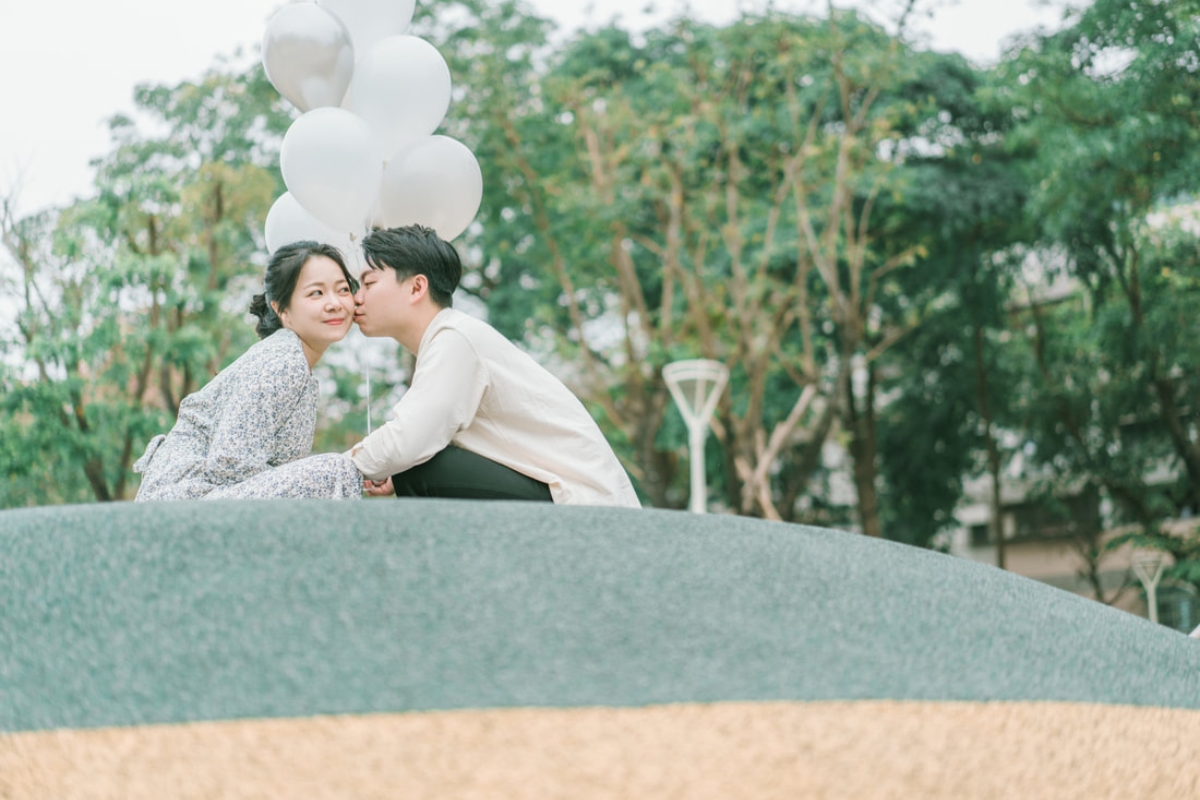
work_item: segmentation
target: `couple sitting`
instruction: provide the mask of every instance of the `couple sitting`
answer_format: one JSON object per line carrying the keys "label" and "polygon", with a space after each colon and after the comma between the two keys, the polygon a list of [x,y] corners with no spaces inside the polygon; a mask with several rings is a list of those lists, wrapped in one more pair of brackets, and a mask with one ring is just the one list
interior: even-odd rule
{"label": "couple sitting", "polygon": [[[366,264],[359,287],[336,248],[306,241],[277,249],[267,269],[264,294],[256,296],[250,306],[261,340],[203,388],[184,399],[171,432],[154,438],[133,468],[143,475],[137,501],[201,498],[360,498],[363,492],[375,495],[541,500],[565,504],[639,506],[628,477],[587,410],[561,382],[486,323],[450,308],[462,271],[457,251],[428,228],[414,226],[372,232],[362,241]],[[345,336],[354,320],[366,336],[391,336],[417,357],[410,387],[395,407],[392,419],[344,454],[311,455],[319,385],[311,370],[329,346]]]}

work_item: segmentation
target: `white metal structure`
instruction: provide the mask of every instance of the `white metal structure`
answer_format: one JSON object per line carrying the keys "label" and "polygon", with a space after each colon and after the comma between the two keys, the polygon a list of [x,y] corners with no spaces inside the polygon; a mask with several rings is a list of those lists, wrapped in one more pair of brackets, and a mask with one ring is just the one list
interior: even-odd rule
{"label": "white metal structure", "polygon": [[1169,553],[1159,550],[1143,550],[1135,552],[1132,556],[1133,571],[1145,589],[1147,597],[1148,615],[1150,622],[1158,623],[1158,613],[1156,595],[1156,587],[1165,568],[1172,559]]}
{"label": "white metal structure", "polygon": [[663,377],[674,400],[679,408],[689,432],[689,450],[691,485],[689,510],[696,513],[705,513],[707,508],[707,492],[704,465],[704,448],[708,427],[719,398],[728,380],[728,369],[718,361],[700,359],[674,362],[663,367]]}

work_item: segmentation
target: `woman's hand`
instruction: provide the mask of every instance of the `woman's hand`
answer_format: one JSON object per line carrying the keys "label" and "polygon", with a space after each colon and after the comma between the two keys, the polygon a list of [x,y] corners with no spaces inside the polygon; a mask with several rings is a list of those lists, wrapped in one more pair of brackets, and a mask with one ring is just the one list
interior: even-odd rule
{"label": "woman's hand", "polygon": [[376,481],[368,479],[364,480],[364,492],[371,496],[386,496],[394,494],[394,490],[391,477],[380,481]]}

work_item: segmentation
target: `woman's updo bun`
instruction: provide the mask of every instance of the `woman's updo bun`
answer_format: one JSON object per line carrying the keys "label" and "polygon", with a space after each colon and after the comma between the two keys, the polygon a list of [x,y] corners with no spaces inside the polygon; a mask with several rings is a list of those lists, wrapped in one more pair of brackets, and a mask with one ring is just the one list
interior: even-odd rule
{"label": "woman's updo bun", "polygon": [[253,296],[249,308],[249,313],[259,318],[255,328],[260,339],[265,338],[278,330],[282,327],[282,322],[271,307],[265,294],[258,294]]}

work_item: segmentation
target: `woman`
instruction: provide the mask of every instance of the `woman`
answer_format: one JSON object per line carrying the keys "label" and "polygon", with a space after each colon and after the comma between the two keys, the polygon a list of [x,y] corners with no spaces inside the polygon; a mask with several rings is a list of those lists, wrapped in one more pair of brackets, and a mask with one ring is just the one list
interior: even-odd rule
{"label": "woman", "polygon": [[310,456],[315,428],[319,385],[311,370],[329,346],[345,337],[353,321],[355,284],[337,248],[313,242],[301,242],[278,248],[267,268],[264,294],[254,296],[249,311],[259,318],[256,328],[261,341],[181,403],[176,424],[168,434],[156,436],[133,468],[144,475],[136,501],[194,499],[302,497],[317,498],[361,498],[363,477],[344,454]]}

